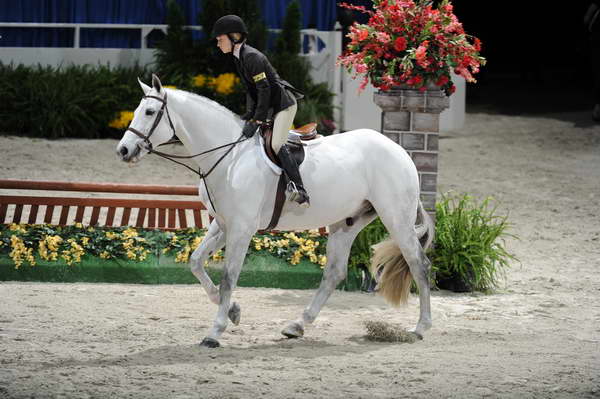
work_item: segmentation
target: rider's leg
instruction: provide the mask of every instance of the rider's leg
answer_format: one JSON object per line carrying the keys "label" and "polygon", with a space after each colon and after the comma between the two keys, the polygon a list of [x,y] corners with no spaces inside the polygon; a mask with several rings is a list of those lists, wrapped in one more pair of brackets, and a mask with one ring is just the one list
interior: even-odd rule
{"label": "rider's leg", "polygon": [[290,184],[288,186],[288,190],[291,194],[290,199],[302,204],[309,205],[309,198],[304,188],[302,180],[300,175],[298,166],[285,144],[287,140],[290,126],[292,125],[297,109],[297,104],[292,105],[276,114],[274,121],[272,140],[272,148],[276,153],[286,174],[290,180]]}

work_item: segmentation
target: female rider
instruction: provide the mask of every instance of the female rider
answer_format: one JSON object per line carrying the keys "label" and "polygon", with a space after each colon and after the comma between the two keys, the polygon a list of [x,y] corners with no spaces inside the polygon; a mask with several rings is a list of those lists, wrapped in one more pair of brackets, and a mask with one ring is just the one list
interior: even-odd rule
{"label": "female rider", "polygon": [[289,129],[293,122],[297,108],[296,99],[302,98],[301,93],[294,88],[291,84],[281,79],[264,54],[252,47],[246,44],[247,30],[245,23],[241,18],[235,15],[226,15],[217,20],[213,28],[212,37],[216,38],[219,49],[226,54],[231,53],[239,75],[246,89],[246,113],[241,117],[246,121],[242,133],[247,137],[252,137],[259,126],[267,122],[270,111],[274,117],[272,141],[272,148],[277,155],[286,174],[290,181],[288,185],[289,199],[295,201],[304,206],[309,206],[309,198],[304,188],[297,164],[286,145]]}

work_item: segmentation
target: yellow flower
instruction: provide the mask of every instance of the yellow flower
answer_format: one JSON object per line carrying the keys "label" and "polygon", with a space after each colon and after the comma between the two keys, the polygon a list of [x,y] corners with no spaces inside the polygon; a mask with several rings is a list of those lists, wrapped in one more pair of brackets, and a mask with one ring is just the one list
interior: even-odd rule
{"label": "yellow flower", "polygon": [[82,239],[82,243],[85,247],[86,246],[89,244],[89,239],[90,241],[89,237],[83,237]]}
{"label": "yellow flower", "polygon": [[216,253],[212,255],[212,259],[215,261],[222,261],[224,258],[222,250],[220,250],[216,252]]}
{"label": "yellow flower", "polygon": [[83,224],[79,222],[77,222],[76,224],[75,222],[75,227],[78,228],[83,228]]}
{"label": "yellow flower", "polygon": [[119,238],[119,234],[112,232],[108,231],[110,232],[105,232],[105,236],[109,239],[114,240],[112,239],[117,239]]}
{"label": "yellow flower", "polygon": [[240,80],[235,74],[231,73],[226,73],[218,76],[215,81],[214,85],[217,92],[218,93],[226,95],[232,93],[234,85]]}
{"label": "yellow flower", "polygon": [[109,259],[111,257],[110,253],[106,252],[108,251],[103,251],[100,255],[99,254],[100,258],[105,259]]}
{"label": "yellow flower", "polygon": [[109,123],[109,127],[112,127],[116,129],[123,129],[127,127],[129,125],[133,118],[134,113],[131,111],[120,111],[118,117],[113,120]]}
{"label": "yellow flower", "polygon": [[136,260],[137,255],[136,254],[134,250],[130,249],[128,249],[126,253],[128,259]]}
{"label": "yellow flower", "polygon": [[186,245],[183,250],[178,253],[176,257],[175,262],[180,263],[186,263],[188,262],[191,249],[190,245]]}
{"label": "yellow flower", "polygon": [[33,248],[27,248],[24,243],[22,239],[12,234],[11,239],[11,246],[12,250],[9,254],[15,264],[15,268],[18,269],[22,264],[25,259],[32,267],[36,264],[35,259],[33,256]]}
{"label": "yellow flower", "polygon": [[130,227],[123,231],[122,234],[123,239],[128,239],[136,237],[138,237],[138,233],[135,229]]}
{"label": "yellow flower", "polygon": [[198,236],[192,240],[191,246],[192,250],[196,250],[199,246],[203,240],[204,237]]}
{"label": "yellow flower", "polygon": [[327,263],[327,257],[324,255],[319,255],[319,262],[318,262],[323,268]]}
{"label": "yellow flower", "polygon": [[17,224],[13,223],[9,226],[9,230],[12,231],[23,233],[25,233],[28,231],[25,229],[25,225]]}
{"label": "yellow flower", "polygon": [[207,77],[204,75],[200,74],[192,78],[192,85],[196,87],[202,87],[206,84],[207,80]]}

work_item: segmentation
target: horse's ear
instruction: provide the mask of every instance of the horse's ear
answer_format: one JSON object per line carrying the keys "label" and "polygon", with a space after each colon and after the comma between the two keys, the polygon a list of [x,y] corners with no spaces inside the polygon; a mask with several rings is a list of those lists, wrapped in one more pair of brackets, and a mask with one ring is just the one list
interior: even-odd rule
{"label": "horse's ear", "polygon": [[152,83],[153,87],[156,91],[160,93],[162,89],[162,85],[160,80],[157,75],[153,74],[152,75]]}
{"label": "horse's ear", "polygon": [[149,95],[147,94],[151,91],[151,87],[150,87],[141,81],[139,77],[138,78],[138,82],[144,93],[144,95]]}

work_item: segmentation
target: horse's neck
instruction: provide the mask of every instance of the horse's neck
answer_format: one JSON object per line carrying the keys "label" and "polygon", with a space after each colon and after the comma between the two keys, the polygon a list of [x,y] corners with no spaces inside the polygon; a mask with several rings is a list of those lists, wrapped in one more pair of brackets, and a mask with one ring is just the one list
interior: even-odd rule
{"label": "horse's neck", "polygon": [[[188,151],[192,154],[196,154],[233,142],[239,137],[240,131],[239,122],[234,115],[203,98],[194,98],[190,95],[182,92],[174,92],[169,98],[169,105],[177,115],[177,122],[176,133]],[[219,149],[211,156],[201,156],[194,159],[202,169],[209,167],[216,161],[217,154],[221,154],[228,149]]]}

